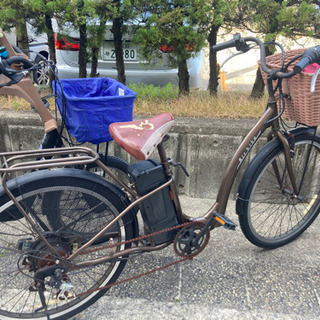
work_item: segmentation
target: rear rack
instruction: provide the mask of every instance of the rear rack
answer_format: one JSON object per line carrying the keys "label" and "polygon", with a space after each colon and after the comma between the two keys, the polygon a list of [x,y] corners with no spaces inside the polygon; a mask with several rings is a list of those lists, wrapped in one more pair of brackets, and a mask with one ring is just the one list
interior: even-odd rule
{"label": "rear rack", "polygon": [[7,181],[11,174],[20,171],[28,171],[58,167],[85,165],[96,161],[99,159],[99,155],[91,149],[83,147],[72,147],[68,148],[58,148],[38,150],[11,152],[0,153],[0,158],[2,165],[0,171],[3,189],[15,205],[20,212],[32,226],[34,223],[18,200],[8,188]]}
{"label": "rear rack", "polygon": [[96,152],[89,148],[83,147],[71,147],[67,148],[57,148],[38,150],[11,152],[0,153],[0,157],[2,164],[0,170],[1,178],[5,180],[6,174],[19,171],[27,171],[41,169],[45,169],[57,167],[84,165],[97,161],[100,157]]}

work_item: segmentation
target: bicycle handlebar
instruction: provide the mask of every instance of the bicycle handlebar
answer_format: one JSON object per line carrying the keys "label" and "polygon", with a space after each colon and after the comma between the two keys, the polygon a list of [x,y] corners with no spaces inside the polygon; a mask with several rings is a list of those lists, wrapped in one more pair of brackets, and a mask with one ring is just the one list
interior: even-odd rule
{"label": "bicycle handlebar", "polygon": [[[238,34],[235,34],[233,39],[228,41],[217,44],[211,47],[215,51],[219,51],[230,48],[235,47],[239,44],[243,42],[245,39],[241,38],[240,34],[236,33]],[[239,50],[241,50],[240,48]]]}
{"label": "bicycle handlebar", "polygon": [[[33,62],[22,56],[16,56],[8,57],[6,58],[2,56],[0,60],[0,74],[2,74],[11,80],[8,82],[2,83],[0,84],[0,88],[14,84],[18,83],[19,82],[26,76],[27,72],[35,69],[36,67]],[[10,67],[13,65],[18,65],[22,67],[22,69],[14,69]]]}
{"label": "bicycle handlebar", "polygon": [[31,61],[21,56],[14,56],[6,59],[7,62],[9,66],[13,64],[17,64],[22,63],[25,69],[29,69],[33,67],[34,65]]}
{"label": "bicycle handlebar", "polygon": [[309,48],[304,52],[302,57],[298,63],[294,66],[293,70],[297,72],[295,73],[299,73],[305,68],[309,65],[320,61],[320,47],[319,45],[311,48]]}
{"label": "bicycle handlebar", "polygon": [[[34,68],[34,64],[29,60],[21,56],[11,56],[13,57],[3,58],[0,61],[0,73],[2,73],[6,76],[10,78],[13,74],[21,73],[23,71],[28,71],[33,68]],[[19,70],[11,68],[11,64],[12,66],[14,64],[22,64],[23,68],[22,70]]]}
{"label": "bicycle handlebar", "polygon": [[240,34],[236,34],[233,39],[216,45],[212,46],[212,48],[215,52],[229,48],[236,47],[236,50],[246,52],[252,48],[246,42],[254,42],[259,46],[260,50],[260,62],[262,70],[266,73],[270,75],[271,73],[273,78],[289,78],[301,72],[304,68],[313,63],[320,62],[320,46],[316,46],[308,49],[303,53],[302,57],[298,63],[294,66],[293,71],[286,73],[282,72],[279,70],[272,70],[267,67],[266,62],[266,56],[264,43],[260,39],[253,37],[249,37],[241,38]]}
{"label": "bicycle handlebar", "polygon": [[[10,79],[8,82],[0,82],[0,95],[7,95],[18,96],[29,102],[36,110],[39,114],[44,124],[44,131],[48,133],[58,128],[56,120],[45,106],[30,77],[26,77],[27,73],[41,67],[41,64],[36,64],[31,60],[19,49],[11,45],[0,26],[0,73],[3,73],[6,77]],[[6,50],[7,54],[3,54]],[[7,79],[3,80],[7,81]]]}

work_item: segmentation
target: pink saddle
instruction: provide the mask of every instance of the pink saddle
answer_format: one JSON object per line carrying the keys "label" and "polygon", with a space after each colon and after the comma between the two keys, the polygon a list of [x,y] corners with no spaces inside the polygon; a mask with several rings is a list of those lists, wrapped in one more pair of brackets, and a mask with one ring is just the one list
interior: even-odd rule
{"label": "pink saddle", "polygon": [[112,123],[109,127],[110,134],[116,143],[131,155],[138,160],[145,160],[150,156],[156,147],[162,140],[174,124],[174,117],[169,113],[163,113],[148,119],[126,122]]}

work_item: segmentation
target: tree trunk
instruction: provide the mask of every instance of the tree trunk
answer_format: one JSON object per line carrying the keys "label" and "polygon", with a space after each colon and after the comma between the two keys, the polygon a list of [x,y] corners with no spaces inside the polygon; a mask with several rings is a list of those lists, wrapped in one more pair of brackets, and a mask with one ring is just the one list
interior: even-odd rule
{"label": "tree trunk", "polygon": [[52,22],[50,16],[46,15],[45,16],[45,26],[46,24],[48,42],[49,54],[50,60],[52,60],[55,64],[56,62],[56,56],[54,39],[53,32]]}
{"label": "tree trunk", "polygon": [[179,95],[188,95],[190,91],[189,84],[189,78],[190,78],[187,65],[187,60],[180,60],[182,61],[178,61],[178,69],[179,87]]}
{"label": "tree trunk", "polygon": [[125,69],[124,65],[123,52],[122,35],[123,37],[122,30],[123,23],[121,18],[115,18],[114,17],[113,22],[112,30],[114,38],[114,43],[116,60],[117,76],[117,80],[125,85],[126,83]]}
{"label": "tree trunk", "polygon": [[92,48],[92,53],[91,70],[90,77],[98,77],[97,71],[98,61],[99,48]]}
{"label": "tree trunk", "polygon": [[264,87],[265,87],[264,83],[260,69],[261,68],[258,68],[256,74],[255,82],[254,83],[253,88],[250,95],[251,98],[258,99],[262,97],[264,93]]}
{"label": "tree trunk", "polygon": [[[87,76],[87,68],[86,70],[87,62],[87,36],[86,23],[81,23],[79,26],[80,43],[79,56],[79,78],[86,78]],[[83,0],[81,0],[79,4],[78,10],[81,12],[83,8],[84,4]]]}
{"label": "tree trunk", "polygon": [[[49,59],[53,61],[56,65],[56,56],[54,40],[52,22],[50,16],[46,15],[45,14],[45,18],[46,32],[48,40],[49,55]],[[54,80],[54,76],[52,71],[50,68],[49,75],[49,82],[50,80],[49,86],[51,89],[52,91],[52,81]]]}
{"label": "tree trunk", "polygon": [[18,21],[16,25],[17,42],[17,46],[21,49],[29,49],[28,34],[27,30],[26,23],[25,21],[22,22]]}
{"label": "tree trunk", "polygon": [[82,24],[79,26],[80,40],[79,60],[79,78],[86,78],[87,74],[87,68],[86,70],[87,60],[87,51],[86,53],[87,45],[87,41],[86,24]]}
{"label": "tree trunk", "polygon": [[212,46],[216,44],[217,42],[217,36],[220,25],[218,26],[212,26],[212,27],[208,36],[209,48],[209,66],[210,70],[209,81],[208,89],[210,93],[210,95],[214,96],[217,95],[218,88],[219,84],[219,69],[217,61],[217,57],[216,52],[212,50]]}
{"label": "tree trunk", "polygon": [[96,44],[92,48],[91,47],[92,51],[91,70],[90,77],[99,77],[99,73],[97,71],[98,66],[99,52],[100,48],[103,44],[106,25],[106,21],[105,17],[100,17],[100,24],[96,32],[95,36],[96,40]]}

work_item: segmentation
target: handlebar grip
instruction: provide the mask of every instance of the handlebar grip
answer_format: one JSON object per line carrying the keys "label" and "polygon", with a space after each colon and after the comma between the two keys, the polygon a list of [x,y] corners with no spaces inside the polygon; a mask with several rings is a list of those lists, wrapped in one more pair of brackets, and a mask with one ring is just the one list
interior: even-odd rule
{"label": "handlebar grip", "polygon": [[319,45],[308,49],[303,53],[302,57],[299,62],[295,65],[293,69],[295,73],[299,73],[303,70],[309,65],[313,63],[318,62],[320,61],[320,47]]}
{"label": "handlebar grip", "polygon": [[236,45],[236,40],[233,39],[222,43],[217,44],[212,46],[212,50],[217,52],[218,51],[223,50],[229,48],[235,47]]}
{"label": "handlebar grip", "polygon": [[2,84],[1,87],[12,84],[17,83],[25,76],[25,73],[23,73],[23,70],[16,70],[11,68],[12,63],[13,64],[23,64],[23,68],[26,70],[31,68],[33,67],[33,63],[27,59],[21,56],[15,56],[0,60],[0,74],[3,74],[10,79],[12,81]]}
{"label": "handlebar grip", "polygon": [[241,35],[238,33],[237,33],[233,35],[233,39],[222,43],[217,44],[212,46],[212,50],[217,52],[218,51],[223,50],[228,48],[237,47],[238,45],[241,41]]}
{"label": "handlebar grip", "polygon": [[6,59],[6,60],[9,66],[10,65],[17,63],[22,63],[25,69],[27,69],[33,67],[33,63],[27,59],[23,57],[19,56],[14,56]]}

